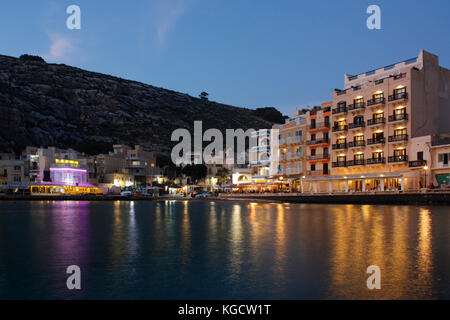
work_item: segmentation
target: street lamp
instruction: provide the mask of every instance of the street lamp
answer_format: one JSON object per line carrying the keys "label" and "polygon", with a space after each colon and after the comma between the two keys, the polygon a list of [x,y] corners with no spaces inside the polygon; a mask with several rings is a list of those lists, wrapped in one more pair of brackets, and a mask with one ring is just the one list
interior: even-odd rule
{"label": "street lamp", "polygon": [[426,189],[427,185],[427,172],[429,168],[426,164],[423,168],[425,172],[425,186],[424,186]]}

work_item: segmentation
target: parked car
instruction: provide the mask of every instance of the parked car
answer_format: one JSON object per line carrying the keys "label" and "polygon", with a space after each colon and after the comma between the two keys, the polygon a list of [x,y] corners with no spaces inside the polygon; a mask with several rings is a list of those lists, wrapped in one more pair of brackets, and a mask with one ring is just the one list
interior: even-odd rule
{"label": "parked car", "polygon": [[198,194],[194,197],[199,198],[205,198],[209,197],[213,195],[213,193],[209,192],[203,192]]}
{"label": "parked car", "polygon": [[126,197],[131,197],[132,195],[132,191],[122,191],[121,194],[121,196]]}

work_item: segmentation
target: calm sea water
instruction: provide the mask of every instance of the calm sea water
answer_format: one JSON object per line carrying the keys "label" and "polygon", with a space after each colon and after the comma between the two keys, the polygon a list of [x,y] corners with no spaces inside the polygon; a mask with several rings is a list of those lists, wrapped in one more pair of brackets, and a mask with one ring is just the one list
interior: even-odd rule
{"label": "calm sea water", "polygon": [[[450,207],[292,204],[279,204],[220,201],[100,202],[7,202],[0,202],[0,299],[354,299],[395,299],[450,298]],[[79,265],[82,273],[82,291],[69,291],[66,286],[66,268],[70,265]],[[381,269],[381,290],[369,291],[366,286],[366,270],[369,265],[378,265]]]}

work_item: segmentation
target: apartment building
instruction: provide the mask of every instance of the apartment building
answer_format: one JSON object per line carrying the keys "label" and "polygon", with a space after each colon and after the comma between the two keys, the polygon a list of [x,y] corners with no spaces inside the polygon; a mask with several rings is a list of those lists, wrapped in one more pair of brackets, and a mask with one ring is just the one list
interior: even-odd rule
{"label": "apartment building", "polygon": [[0,186],[4,189],[19,187],[29,184],[28,172],[28,168],[26,162],[22,159],[18,159],[15,154],[9,153],[2,153],[0,156]]}
{"label": "apartment building", "polygon": [[330,172],[330,139],[329,135],[330,131],[331,109],[332,102],[322,104],[322,107],[315,107],[306,113],[308,114],[307,121],[307,168],[306,177],[319,176],[328,176]]}
{"label": "apartment building", "polygon": [[400,190],[417,189],[420,179],[416,164],[408,161],[415,147],[411,143],[413,138],[448,132],[448,120],[450,116],[449,96],[450,78],[449,70],[439,66],[438,57],[422,50],[418,57],[354,76],[345,74],[345,88],[341,90],[337,89],[333,91],[331,140],[332,146],[332,161],[331,176],[329,180],[329,190],[339,191]]}
{"label": "apartment building", "polygon": [[256,181],[267,181],[270,175],[270,169],[271,147],[271,129],[261,129],[253,132],[251,137],[257,141],[256,146],[252,146],[249,152],[250,165],[253,169],[253,175],[252,179]]}
{"label": "apartment building", "polygon": [[279,135],[278,144],[278,148],[274,148],[272,155],[273,168],[272,175],[276,177],[281,177],[287,179],[295,179],[304,175],[305,171],[305,145],[306,147],[305,137],[307,125],[307,115],[305,110],[296,110],[294,117],[286,120],[285,124],[277,125],[272,128],[278,130]]}

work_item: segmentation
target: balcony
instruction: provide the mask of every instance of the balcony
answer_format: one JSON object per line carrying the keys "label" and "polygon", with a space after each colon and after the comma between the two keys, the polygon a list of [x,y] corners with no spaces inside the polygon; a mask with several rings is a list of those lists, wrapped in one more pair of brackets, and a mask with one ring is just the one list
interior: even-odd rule
{"label": "balcony", "polygon": [[307,160],[325,160],[330,158],[330,155],[328,154],[318,154],[314,155],[311,155],[307,156]]}
{"label": "balcony", "polygon": [[370,126],[382,124],[385,124],[386,120],[385,116],[380,118],[375,118],[367,120],[367,125]]}
{"label": "balcony", "polygon": [[407,92],[403,92],[403,93],[394,94],[389,96],[388,99],[389,102],[399,101],[403,100],[407,100],[408,98],[408,94]]}
{"label": "balcony", "polygon": [[333,127],[332,131],[335,132],[347,131],[348,130],[348,126],[346,125],[337,125],[333,126]]}
{"label": "balcony", "polygon": [[361,128],[364,128],[365,127],[365,123],[363,120],[362,122],[350,123],[348,126],[349,130]]}
{"label": "balcony", "polygon": [[312,145],[327,144],[329,143],[329,139],[327,138],[321,138],[323,139],[309,140],[307,141],[307,145]]}
{"label": "balcony", "polygon": [[295,159],[302,158],[303,155],[300,153],[288,153],[288,154],[287,158],[290,159]]}
{"label": "balcony", "polygon": [[364,147],[365,145],[365,140],[359,140],[357,141],[352,141],[348,143],[348,148]]}
{"label": "balcony", "polygon": [[347,149],[347,143],[335,143],[337,144],[333,144],[332,147],[333,150],[340,150]]}
{"label": "balcony", "polygon": [[398,163],[407,162],[408,160],[408,156],[406,155],[401,155],[397,156],[390,156],[388,160],[390,164],[391,163]]}
{"label": "balcony", "polygon": [[389,118],[389,122],[406,121],[408,120],[408,115],[407,113],[403,113],[403,114],[390,115]]}
{"label": "balcony", "polygon": [[347,166],[364,166],[365,164],[365,160],[363,159],[357,159],[353,160],[347,161]]}
{"label": "balcony", "polygon": [[334,109],[333,108],[332,113],[333,115],[337,115],[342,113],[346,113],[347,111],[347,107],[338,107]]}
{"label": "balcony", "polygon": [[410,161],[409,163],[409,167],[412,168],[416,168],[423,167],[427,165],[427,161],[425,160],[418,160],[414,161]]}
{"label": "balcony", "polygon": [[295,136],[293,137],[288,137],[286,141],[286,144],[290,144],[301,143],[303,141],[303,137],[299,136]]}
{"label": "balcony", "polygon": [[384,97],[380,97],[378,98],[373,98],[367,101],[367,106],[376,106],[381,104],[385,104],[385,99]]}
{"label": "balcony", "polygon": [[368,165],[385,164],[386,162],[386,158],[384,157],[380,157],[382,158],[370,158],[366,160],[366,164]]}
{"label": "balcony", "polygon": [[329,175],[329,171],[327,170],[316,170],[312,171],[307,171],[306,175],[309,176],[318,176]]}
{"label": "balcony", "polygon": [[385,138],[383,137],[381,138],[371,138],[367,140],[367,145],[372,145],[385,144]]}
{"label": "balcony", "polygon": [[408,141],[408,135],[406,134],[401,134],[399,135],[389,136],[389,140],[390,144],[392,142],[401,142]]}
{"label": "balcony", "polygon": [[355,103],[348,106],[348,110],[351,111],[360,109],[364,109],[365,107],[365,103],[363,102],[358,102],[360,103]]}
{"label": "balcony", "polygon": [[308,126],[308,130],[311,131],[313,131],[323,129],[330,128],[330,123],[328,122],[322,122],[320,123],[312,124]]}
{"label": "balcony", "polygon": [[290,175],[300,174],[302,173],[300,168],[289,168],[285,170],[284,169],[285,174]]}
{"label": "balcony", "polygon": [[332,165],[333,168],[340,168],[347,167],[347,162],[345,161],[335,161],[337,162],[333,162]]}

